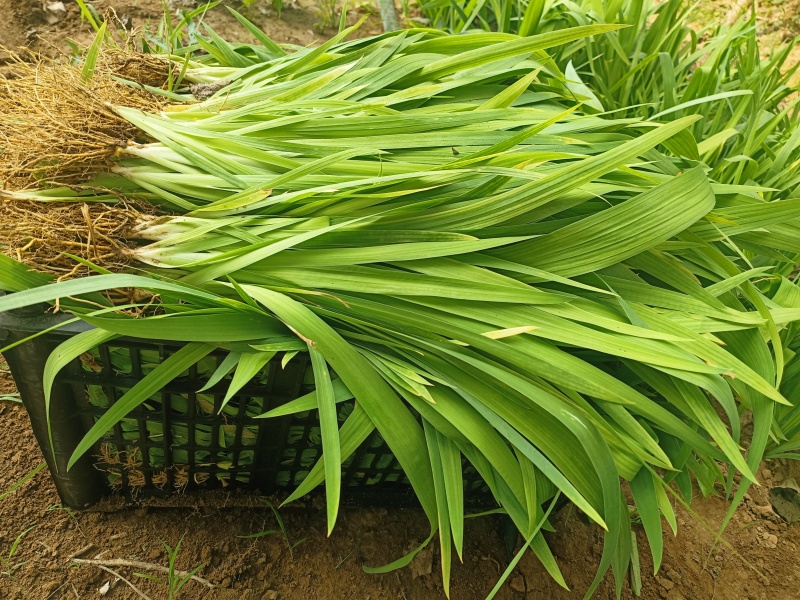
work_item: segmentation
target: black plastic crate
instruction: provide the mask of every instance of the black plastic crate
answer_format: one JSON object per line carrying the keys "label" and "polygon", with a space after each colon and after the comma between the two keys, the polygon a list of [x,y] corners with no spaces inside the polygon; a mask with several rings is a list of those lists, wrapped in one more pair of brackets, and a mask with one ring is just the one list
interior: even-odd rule
{"label": "black plastic crate", "polygon": [[[282,366],[280,352],[219,413],[227,387],[227,379],[199,394],[225,353],[214,354],[192,367],[130,413],[67,472],[66,465],[75,447],[94,422],[153,367],[181,347],[177,343],[118,338],[77,359],[58,375],[51,397],[52,449],[48,434],[42,383],[45,362],[51,351],[64,340],[92,327],[77,321],[37,336],[4,353],[63,503],[77,509],[89,507],[110,491],[119,491],[134,499],[216,487],[252,489],[267,494],[295,489],[322,454],[317,411],[262,420],[254,417],[314,390],[307,355],[299,353]],[[410,506],[418,504],[402,469],[376,430],[342,466],[342,500],[344,504]],[[65,315],[43,314],[40,308],[0,314],[0,346],[6,346],[52,328],[68,319]],[[487,488],[473,468],[464,461],[466,503],[477,506],[492,504]],[[338,404],[340,426],[354,406],[352,401]]]}

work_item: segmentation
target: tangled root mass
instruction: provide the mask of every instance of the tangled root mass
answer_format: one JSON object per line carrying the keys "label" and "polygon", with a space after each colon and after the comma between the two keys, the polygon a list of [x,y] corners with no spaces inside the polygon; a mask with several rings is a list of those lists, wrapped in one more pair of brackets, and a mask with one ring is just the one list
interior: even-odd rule
{"label": "tangled root mass", "polygon": [[[114,112],[113,105],[156,111],[163,105],[163,100],[145,89],[143,85],[162,86],[168,77],[170,64],[159,58],[118,48],[108,48],[102,52],[92,76],[85,76],[81,67],[65,59],[58,60],[36,55],[25,57],[12,53],[13,66],[11,79],[0,79],[0,188],[16,190],[49,184],[78,184],[86,181],[99,171],[108,168],[108,163],[116,150],[141,134],[134,126]],[[118,78],[129,80],[137,85],[124,84]]]}
{"label": "tangled root mass", "polygon": [[90,273],[90,269],[67,255],[73,255],[114,271],[122,270],[130,260],[127,236],[132,229],[150,217],[146,207],[123,203],[117,205],[77,203],[45,203],[21,200],[0,193],[0,251],[37,270],[50,273],[60,278],[68,278]]}

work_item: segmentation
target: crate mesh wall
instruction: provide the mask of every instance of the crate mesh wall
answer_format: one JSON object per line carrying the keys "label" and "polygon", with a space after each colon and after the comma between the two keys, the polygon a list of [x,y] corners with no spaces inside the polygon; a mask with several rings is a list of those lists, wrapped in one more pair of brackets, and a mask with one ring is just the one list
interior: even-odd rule
{"label": "crate mesh wall", "polygon": [[[200,391],[227,354],[214,353],[165,386],[162,390],[132,410],[92,448],[97,468],[104,472],[111,486],[135,497],[164,495],[191,489],[229,487],[256,489],[269,493],[282,489],[290,491],[299,485],[322,454],[318,412],[314,410],[284,417],[260,419],[256,416],[314,390],[307,354],[299,353],[282,366],[283,353],[279,353],[223,407],[232,372],[206,391]],[[60,380],[71,384],[77,397],[85,398],[80,410],[87,430],[108,410],[119,404],[126,392],[179,347],[117,340],[81,357],[60,375]],[[354,504],[410,505],[416,501],[401,467],[376,430],[342,465],[343,502]],[[464,461],[464,477],[467,502],[478,506],[488,504],[487,488],[473,468]],[[353,409],[353,400],[337,405],[340,427]]]}

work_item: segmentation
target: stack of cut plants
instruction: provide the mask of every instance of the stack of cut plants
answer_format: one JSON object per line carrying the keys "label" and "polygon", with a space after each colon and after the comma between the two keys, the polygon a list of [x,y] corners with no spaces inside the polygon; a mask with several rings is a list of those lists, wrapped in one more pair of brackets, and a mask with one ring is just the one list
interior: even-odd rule
{"label": "stack of cut plants", "polygon": [[[343,491],[342,466],[376,431],[401,467],[431,525],[427,545],[438,534],[445,590],[464,543],[464,469],[475,470],[525,540],[518,557],[530,548],[558,583],[567,586],[544,536],[555,501],[564,497],[604,530],[604,551],[589,597],[611,567],[619,595],[629,570],[639,565],[632,520],[643,526],[657,570],[663,550],[661,519],[676,529],[674,502],[689,503],[695,488],[740,502],[764,456],[792,457],[800,447],[800,289],[797,284],[800,249],[800,132],[784,49],[762,59],[751,19],[697,35],[687,26],[683,1],[654,5],[630,0],[604,16],[576,3],[520,3],[521,36],[496,32],[447,33],[418,27],[350,41],[355,26],[312,49],[277,45],[236,13],[257,44],[227,42],[206,26],[181,37],[191,17],[165,27],[172,52],[146,55],[119,41],[111,23],[99,24],[95,41],[80,61],[22,61],[0,90],[0,245],[0,312],[48,301],[94,327],[63,342],[47,361],[46,390],[62,368],[120,337],[180,343],[180,350],[146,368],[141,381],[110,405],[101,392],[89,395],[96,406],[107,406],[74,452],[71,463],[103,446],[109,432],[137,408],[156,402],[160,388],[194,368],[228,389],[220,406],[192,394],[203,410],[225,412],[232,398],[271,362],[309,361],[315,391],[261,415],[266,419],[316,411],[323,454],[286,501],[297,499],[324,483],[329,534],[335,524]],[[171,435],[177,452],[188,433],[159,428],[150,435]],[[413,553],[376,571],[405,566]]]}

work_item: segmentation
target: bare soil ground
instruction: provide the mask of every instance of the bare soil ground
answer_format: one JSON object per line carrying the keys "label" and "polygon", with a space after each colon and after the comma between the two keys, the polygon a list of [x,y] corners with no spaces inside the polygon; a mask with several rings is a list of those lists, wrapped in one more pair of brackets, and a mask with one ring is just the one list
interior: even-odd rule
{"label": "bare soil ground", "polygon": [[[435,544],[418,555],[408,568],[383,575],[366,575],[361,568],[393,561],[427,537],[428,527],[423,513],[411,510],[357,509],[344,511],[331,538],[326,538],[324,512],[312,506],[282,509],[288,541],[279,533],[248,540],[240,537],[278,527],[270,510],[254,496],[219,492],[130,506],[113,499],[81,514],[64,509],[45,470],[6,496],[2,495],[43,461],[21,404],[0,399],[0,419],[4,432],[0,440],[0,600],[32,599],[141,598],[125,582],[93,565],[76,564],[72,558],[135,561],[164,566],[169,562],[163,544],[174,546],[184,537],[176,568],[187,570],[203,565],[197,574],[214,585],[213,590],[192,580],[181,592],[179,598],[255,600],[376,599],[430,600],[444,598]],[[768,500],[769,487],[784,478],[787,466],[774,464],[759,471],[762,486],[752,490],[730,524],[721,543],[713,542],[727,507],[722,497],[696,498],[689,512],[678,506],[679,528],[677,538],[665,527],[665,556],[662,570],[653,578],[649,554],[642,555],[642,598],[677,600],[739,599],[744,600],[788,600],[800,598],[800,525],[788,525],[773,513]],[[526,555],[496,598],[503,599],[579,599],[592,579],[601,553],[601,532],[568,505],[556,512],[549,540],[571,590],[562,590],[549,578],[532,555]],[[92,37],[74,2],[64,1],[66,13],[59,22],[50,24],[39,0],[0,0],[0,45],[13,48],[24,45],[49,54],[68,51],[65,38],[86,44]],[[451,596],[457,600],[483,599],[509,561],[498,517],[468,519],[463,565],[454,567]],[[250,17],[277,41],[308,45],[329,35],[313,2],[288,3],[280,20],[261,1],[251,8]],[[134,26],[155,25],[162,14],[159,0],[97,1],[93,4],[101,11],[112,5],[121,17],[130,17]],[[133,575],[144,568],[111,567],[153,600],[169,597],[166,586]],[[207,20],[218,33],[229,39],[246,37],[232,17],[220,8],[208,13]],[[794,15],[770,5],[764,30],[766,36],[789,29],[772,28],[777,19],[795,27]],[[0,360],[0,398],[14,392],[14,385]],[[609,577],[594,597],[613,598],[615,592]],[[379,32],[381,24],[373,14],[363,30],[364,34]],[[352,23],[365,8],[347,14]],[[624,598],[635,597],[626,585]]]}

